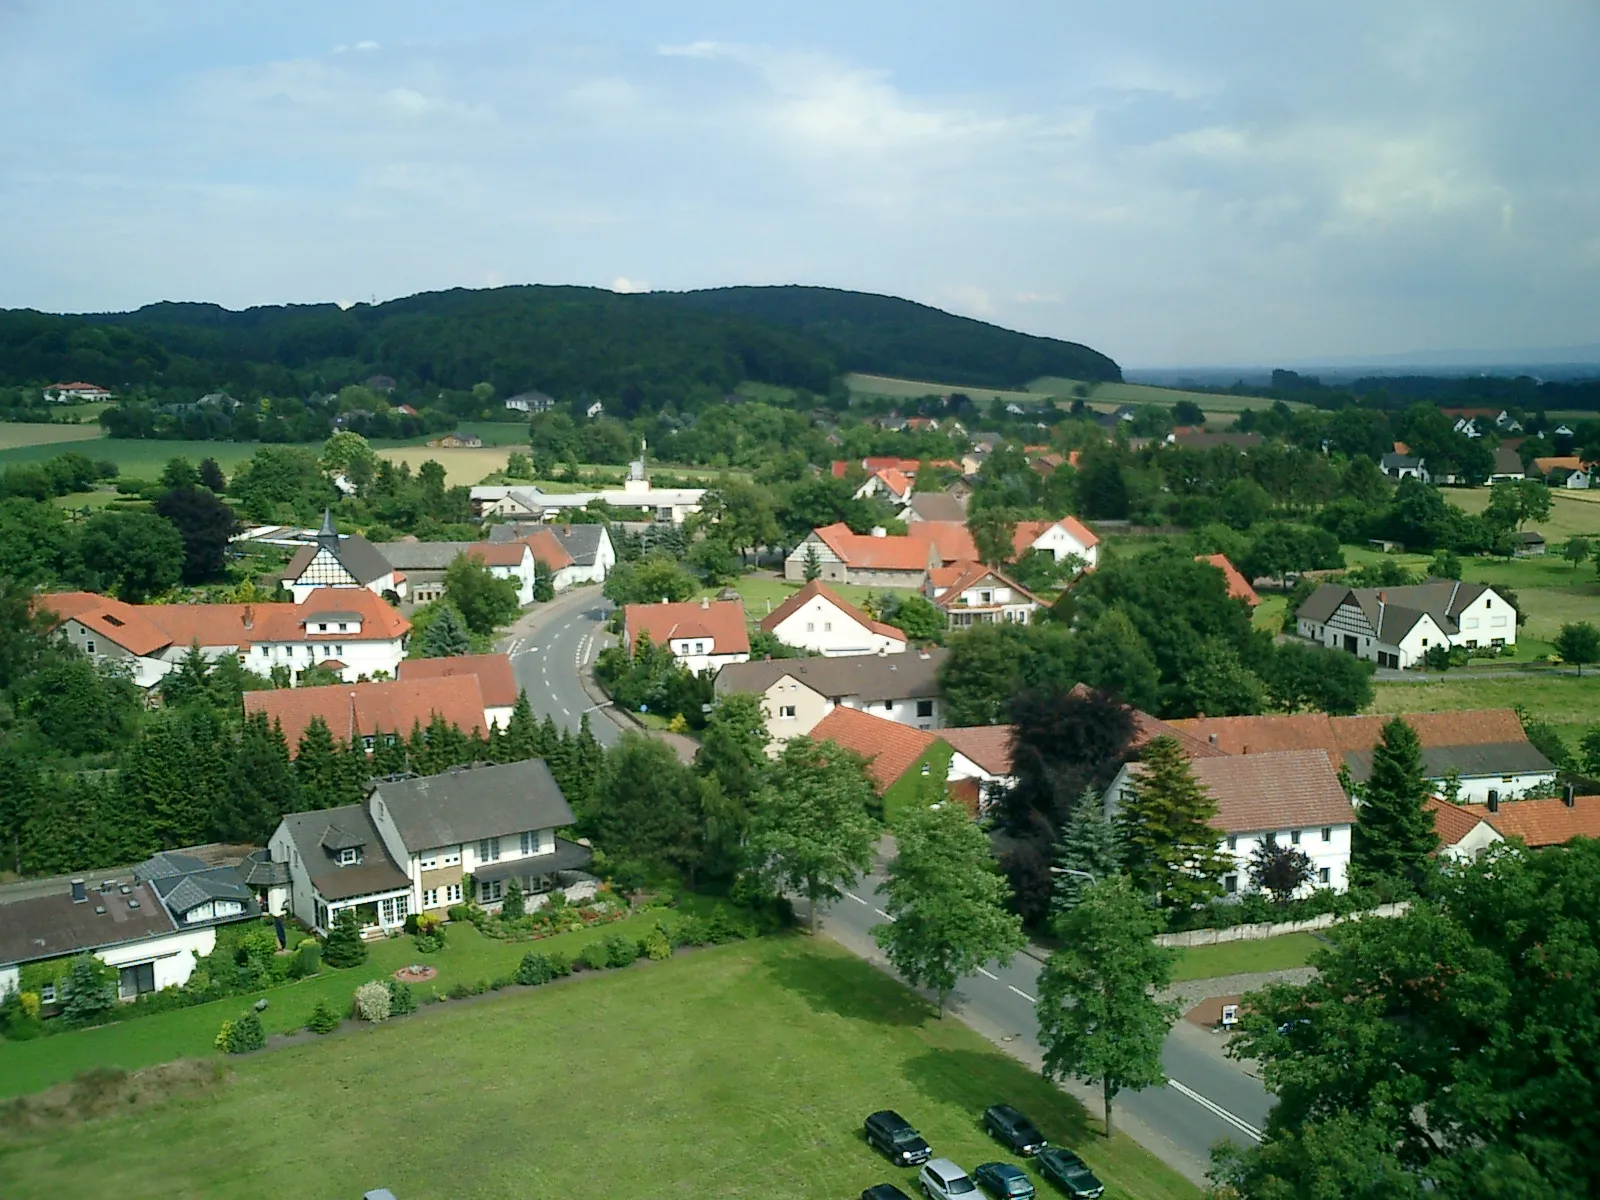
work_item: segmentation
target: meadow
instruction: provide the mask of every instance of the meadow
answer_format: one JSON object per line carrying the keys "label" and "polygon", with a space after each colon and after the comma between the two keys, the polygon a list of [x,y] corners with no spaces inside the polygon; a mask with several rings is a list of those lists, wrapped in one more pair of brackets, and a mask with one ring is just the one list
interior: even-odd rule
{"label": "meadow", "polygon": [[937,1151],[970,1166],[999,1154],[980,1126],[982,1107],[1004,1098],[1029,1111],[1052,1141],[1077,1149],[1104,1180],[1113,1200],[1197,1200],[1199,1191],[1125,1136],[1104,1140],[1078,1103],[954,1019],[937,1019],[923,999],[834,945],[791,936],[681,954],[662,962],[423,1009],[419,1014],[229,1061],[232,1077],[209,1088],[113,1115],[0,1135],[0,1170],[8,1200],[113,1192],[121,1197],[350,1197],[383,1185],[408,1200],[467,1196],[746,1197],[756,1200],[832,1200],[888,1179],[912,1191],[912,1171],[893,1167],[864,1144],[860,1122],[873,1110],[893,1106],[915,1122]]}
{"label": "meadow", "polygon": [[0,461],[8,461],[7,455],[38,446],[46,451],[39,457],[49,457],[63,443],[93,440],[103,436],[101,429],[93,424],[68,424],[0,423]]}

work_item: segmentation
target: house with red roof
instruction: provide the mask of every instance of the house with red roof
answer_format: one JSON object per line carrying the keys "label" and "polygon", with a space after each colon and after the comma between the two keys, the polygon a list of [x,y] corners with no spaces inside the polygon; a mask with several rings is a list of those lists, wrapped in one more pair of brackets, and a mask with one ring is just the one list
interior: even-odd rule
{"label": "house with red roof", "polygon": [[1230,598],[1241,599],[1252,608],[1260,604],[1260,599],[1249,580],[1233,565],[1226,555],[1220,554],[1196,556],[1196,561],[1208,563],[1221,571],[1226,582]]}
{"label": "house with red roof", "polygon": [[625,605],[623,612],[623,642],[632,654],[641,637],[648,637],[653,645],[669,647],[674,656],[691,672],[716,671],[727,665],[749,661],[750,647],[745,612],[741,601],[713,601],[704,598],[692,602]]}
{"label": "house with red roof", "polygon": [[876,620],[862,610],[844,600],[819,579],[806,584],[760,622],[761,631],[774,635],[780,642],[827,657],[904,653],[908,644],[906,636],[900,629]]}
{"label": "house with red roof", "polygon": [[[943,562],[935,541],[931,536],[888,535],[880,526],[868,534],[857,534],[841,522],[813,530],[785,559],[785,577],[792,582],[805,582],[808,564],[814,561],[820,570],[819,578],[832,583],[845,583],[877,587],[921,588],[930,568]],[[945,524],[941,522],[919,522],[913,527],[920,531],[924,526]]]}
{"label": "house with red roof", "polygon": [[244,693],[244,710],[247,716],[262,712],[270,724],[280,725],[292,758],[297,754],[300,739],[314,719],[320,718],[337,741],[372,752],[382,738],[388,743],[409,738],[416,728],[425,728],[437,717],[467,734],[488,735],[490,723],[477,675],[459,675],[360,683],[346,686],[325,686],[253,691]]}
{"label": "house with red roof", "polygon": [[510,659],[504,654],[480,654],[432,658],[409,659],[399,664],[398,679],[403,682],[442,678],[471,677],[477,679],[482,699],[486,730],[491,726],[503,729],[508,725],[521,691],[515,680]]}
{"label": "house with red roof", "polygon": [[932,603],[944,612],[950,628],[959,629],[986,623],[1030,624],[1042,603],[1039,599],[996,569],[975,561],[968,560],[934,568],[929,571],[925,594]]}
{"label": "house with red roof", "polygon": [[107,389],[92,383],[81,381],[50,384],[43,390],[44,400],[54,403],[72,403],[102,401],[112,399],[112,393]]}
{"label": "house with red roof", "polygon": [[393,675],[405,654],[410,621],[365,588],[318,588],[301,603],[133,605],[85,591],[39,596],[38,606],[57,617],[57,633],[95,661],[123,664],[140,687],[153,688],[196,647],[210,662],[231,654],[250,671],[264,676],[280,665],[293,677],[314,666],[336,671],[349,684],[380,674]]}
{"label": "house with red roof", "polygon": [[1075,517],[1067,516],[1055,521],[1042,520],[1017,522],[1014,532],[1014,547],[1017,558],[1032,552],[1049,553],[1057,564],[1071,557],[1080,560],[1084,568],[1091,569],[1097,565],[1099,538]]}
{"label": "house with red roof", "polygon": [[909,502],[913,488],[912,478],[896,467],[883,467],[873,471],[854,494],[856,499],[880,497],[896,505],[903,505]]}

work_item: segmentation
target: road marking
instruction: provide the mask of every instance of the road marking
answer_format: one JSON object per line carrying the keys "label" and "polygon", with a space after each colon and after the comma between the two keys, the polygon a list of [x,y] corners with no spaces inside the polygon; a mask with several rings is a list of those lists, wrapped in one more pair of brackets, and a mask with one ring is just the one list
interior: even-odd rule
{"label": "road marking", "polygon": [[980,974],[993,981],[998,981],[997,977],[986,969],[980,966],[977,969]]}
{"label": "road marking", "polygon": [[891,922],[893,922],[897,919],[890,915],[880,908],[875,908],[874,911],[879,915]]}
{"label": "road marking", "polygon": [[1168,1078],[1167,1083],[1174,1089],[1258,1142],[1262,1141],[1264,1136],[1261,1130],[1250,1124],[1203,1095],[1174,1079]]}
{"label": "road marking", "polygon": [[1008,989],[1025,1000],[1031,1003],[1037,1003],[1036,998],[1024,992],[1012,985],[1007,984]]}
{"label": "road marking", "polygon": [[570,717],[571,714],[570,709],[563,705],[562,710],[563,714]]}
{"label": "road marking", "polygon": [[851,892],[847,891],[844,894],[859,904],[866,905],[868,902]]}

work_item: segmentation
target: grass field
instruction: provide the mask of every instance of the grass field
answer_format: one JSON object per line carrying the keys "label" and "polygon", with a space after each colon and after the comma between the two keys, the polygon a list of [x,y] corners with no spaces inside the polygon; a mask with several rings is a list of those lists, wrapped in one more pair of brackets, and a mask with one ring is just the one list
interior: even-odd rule
{"label": "grass field", "polygon": [[[803,586],[777,577],[766,571],[741,576],[733,585],[744,602],[747,618],[752,626],[756,624]],[[894,589],[883,587],[869,587],[829,582],[828,587],[849,603],[862,607],[872,596],[894,591],[909,592],[915,589]],[[721,591],[721,587],[703,589],[700,594],[714,599]]]}
{"label": "grass field", "polygon": [[504,470],[510,451],[508,447],[458,448],[432,448],[421,444],[405,446],[386,446],[377,450],[378,456],[397,464],[408,463],[414,474],[425,461],[437,461],[444,469],[448,485],[473,486],[490,474]]}
{"label": "grass field", "polygon": [[1305,966],[1311,955],[1322,944],[1309,933],[1292,933],[1264,939],[1239,941],[1183,949],[1173,975],[1174,982],[1215,978],[1237,974],[1283,970]]}
{"label": "grass field", "polygon": [[[1552,507],[1550,516],[1544,520],[1530,523],[1527,527],[1543,534],[1550,541],[1552,552],[1557,550],[1556,543],[1574,535],[1600,537],[1600,492],[1555,489],[1551,491]],[[1478,513],[1487,508],[1490,498],[1490,488],[1451,488],[1444,491],[1446,500],[1470,513]]]}
{"label": "grass field", "polygon": [[[95,424],[70,425],[56,424],[0,423],[0,451],[6,452],[35,447],[59,447],[60,443],[92,440],[102,437],[101,429]],[[42,457],[59,451],[53,449]]]}
{"label": "grass field", "polygon": [[1267,594],[1262,596],[1260,604],[1252,611],[1252,627],[1276,635],[1282,631],[1283,618],[1287,610],[1288,598],[1281,594]]}
{"label": "grass field", "polygon": [[141,479],[155,479],[169,459],[183,457],[196,464],[206,457],[215,458],[226,473],[230,474],[259,448],[259,444],[206,441],[164,441],[94,437],[69,446],[56,443],[27,445],[0,451],[0,468],[11,463],[43,461],[69,448],[97,460],[109,460],[117,463],[123,476]]}
{"label": "grass field", "polygon": [[409,1200],[465,1196],[740,1197],[755,1200],[832,1200],[889,1178],[912,1191],[911,1171],[892,1167],[863,1144],[862,1117],[890,1105],[914,1121],[938,1152],[969,1166],[1000,1154],[979,1126],[982,1107],[1003,1097],[1026,1109],[1050,1139],[1082,1152],[1116,1200],[1191,1200],[1199,1192],[1124,1136],[1103,1141],[1075,1102],[953,1019],[935,1020],[924,1003],[877,971],[829,944],[791,937],[705,951],[400,1019],[385,1025],[231,1061],[234,1078],[210,1091],[146,1109],[30,1134],[8,1134],[0,1148],[7,1200],[74,1195],[341,1198],[383,1185]]}
{"label": "grass field", "polygon": [[911,380],[859,373],[850,373],[845,376],[846,385],[853,394],[894,398],[919,398],[930,395],[940,396],[956,392],[963,393],[975,402],[982,403],[994,399],[1038,402],[1042,398],[1032,390],[1012,390]]}
{"label": "grass field", "polygon": [[1515,677],[1473,678],[1457,670],[1438,682],[1376,683],[1373,713],[1396,713],[1524,706],[1532,716],[1553,723],[1570,747],[1576,747],[1578,740],[1590,729],[1600,725],[1600,671],[1582,676],[1531,673]]}
{"label": "grass field", "polygon": [[[1119,382],[1089,383],[1088,403],[1099,406],[1153,404],[1169,407],[1185,398],[1199,405],[1206,413],[1231,416],[1248,409],[1263,409],[1272,407],[1275,401],[1264,397],[1222,395],[1143,384]],[[1055,377],[1041,377],[1028,384],[1028,390],[1035,395],[1043,394],[1070,399],[1080,381]],[[1287,402],[1292,409],[1308,407],[1299,402]]]}

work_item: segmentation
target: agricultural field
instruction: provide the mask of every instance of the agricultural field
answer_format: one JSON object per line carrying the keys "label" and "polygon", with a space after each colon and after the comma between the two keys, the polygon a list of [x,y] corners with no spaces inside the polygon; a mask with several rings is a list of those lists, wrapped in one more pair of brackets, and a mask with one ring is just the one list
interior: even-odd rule
{"label": "agricultural field", "polygon": [[[1168,407],[1186,398],[1201,406],[1206,413],[1233,416],[1245,410],[1271,408],[1277,401],[1264,397],[1223,395],[1162,387],[1154,385],[1119,382],[1087,383],[1089,391],[1088,402],[1097,406],[1153,404]],[[1029,393],[1071,398],[1080,381],[1055,377],[1042,377],[1028,384]],[[1297,409],[1309,407],[1301,402],[1286,402],[1290,408]]]}
{"label": "agricultural field", "polygon": [[[1551,544],[1552,551],[1559,552],[1557,544],[1574,535],[1600,538],[1600,492],[1592,490],[1581,491],[1551,490],[1552,508],[1550,516],[1544,520],[1532,523],[1527,527],[1544,535]],[[1445,499],[1470,513],[1480,513],[1489,505],[1490,488],[1451,488],[1444,491]]]}
{"label": "agricultural field", "polygon": [[376,451],[379,457],[397,464],[406,463],[414,474],[424,462],[433,461],[444,467],[447,486],[473,486],[489,475],[504,471],[510,451],[508,447],[456,448],[433,448],[422,444],[398,445],[380,442]]}
{"label": "agricultural field", "polygon": [[1553,724],[1570,748],[1575,748],[1585,732],[1600,725],[1600,671],[1582,675],[1529,672],[1476,678],[1463,669],[1425,682],[1376,683],[1372,713],[1397,713],[1525,706],[1530,715]]}
{"label": "agricultural field", "polygon": [[860,1121],[875,1109],[892,1105],[914,1121],[938,1151],[969,1165],[996,1155],[978,1120],[984,1106],[1004,1097],[1031,1113],[1052,1141],[1077,1149],[1105,1181],[1109,1200],[1197,1200],[1199,1191],[1124,1136],[1103,1140],[1077,1103],[954,1019],[938,1020],[920,998],[839,948],[795,936],[681,954],[671,960],[435,1008],[378,1026],[229,1060],[230,1079],[112,1115],[0,1133],[0,1155],[8,1200],[110,1192],[122,1197],[350,1197],[383,1185],[408,1200],[467,1196],[748,1197],[754,1200],[832,1200],[887,1179],[912,1189],[910,1170],[893,1168],[864,1144]]}
{"label": "agricultural field", "polygon": [[11,453],[28,448],[48,448],[42,457],[49,457],[63,443],[93,440],[103,437],[102,430],[95,424],[74,425],[51,423],[0,423],[0,461],[26,461],[11,458]]}
{"label": "agricultural field", "polygon": [[[57,443],[29,445],[0,451],[0,469],[13,463],[43,461],[67,449],[73,449],[95,460],[109,460],[117,463],[124,477],[155,480],[168,460],[181,456],[196,464],[206,457],[215,458],[226,474],[230,474],[259,448],[259,444],[204,441],[117,439],[96,436],[70,446]],[[76,427],[42,427],[72,429]],[[0,430],[12,427],[0,425]]]}
{"label": "agricultural field", "polygon": [[862,396],[885,397],[893,399],[916,398],[931,395],[938,396],[958,392],[966,395],[975,402],[983,403],[993,399],[1008,401],[1037,402],[1042,398],[1031,390],[1011,390],[901,379],[860,373],[850,373],[845,376],[846,384],[853,395]]}

